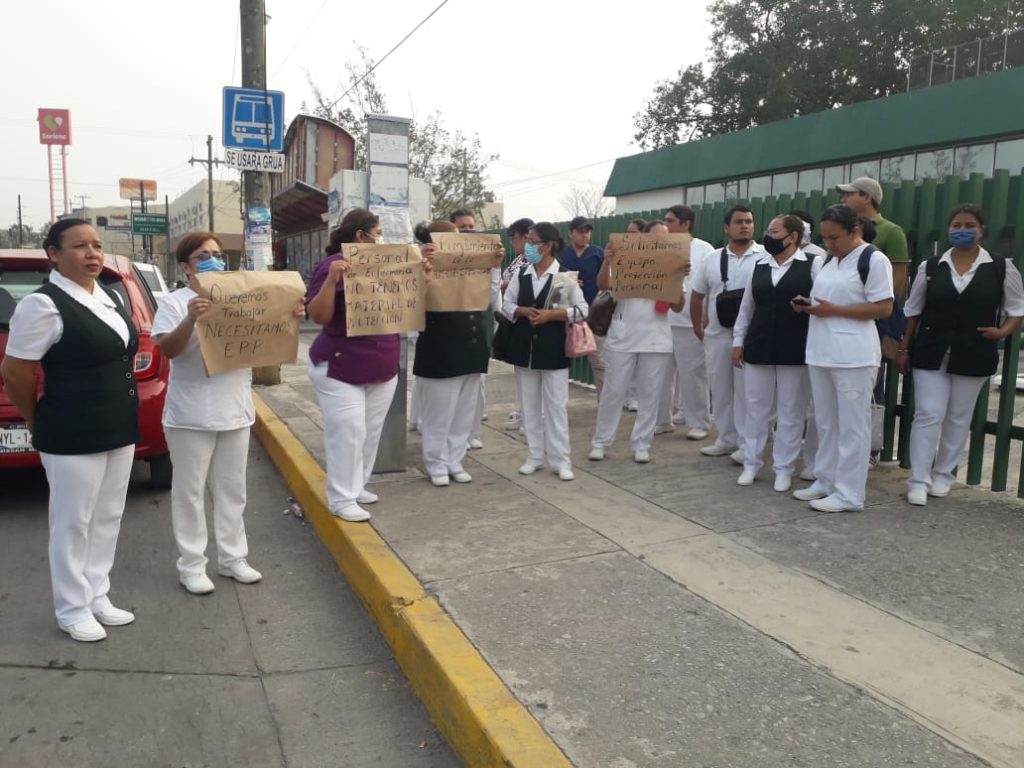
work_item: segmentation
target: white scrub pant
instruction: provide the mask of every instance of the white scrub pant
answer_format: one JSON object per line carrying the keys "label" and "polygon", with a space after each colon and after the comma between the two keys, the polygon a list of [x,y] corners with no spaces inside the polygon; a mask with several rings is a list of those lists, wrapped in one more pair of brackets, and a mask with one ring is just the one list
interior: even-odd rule
{"label": "white scrub pant", "polygon": [[920,487],[929,488],[935,478],[951,484],[955,481],[956,471],[967,440],[978,394],[988,378],[947,374],[944,363],[941,370],[913,369],[915,410],[910,437],[911,474],[907,484],[909,488]]}
{"label": "white scrub pant", "polygon": [[622,409],[630,383],[636,378],[639,408],[631,435],[631,444],[634,451],[650,449],[656,424],[661,384],[664,378],[666,369],[672,366],[671,353],[614,351],[606,348],[604,352],[606,367],[604,389],[598,403],[597,425],[592,440],[592,446],[605,448],[613,443],[621,416]]}
{"label": "white scrub pant", "polygon": [[719,447],[742,447],[746,421],[746,406],[744,380],[744,368],[736,368],[732,363],[732,333],[713,336],[705,336],[704,345],[711,396],[711,409],[718,435],[714,444]]}
{"label": "white scrub pant", "polygon": [[246,502],[246,472],[251,427],[221,431],[168,427],[164,429],[173,467],[171,494],[172,527],[179,552],[177,568],[181,576],[205,573],[208,560],[205,554],[208,538],[205,504],[205,490],[209,489],[213,507],[214,531],[218,554],[218,565],[222,567],[249,556],[243,518]]}
{"label": "white scrub pant", "polygon": [[870,405],[878,366],[839,368],[808,365],[818,436],[818,449],[814,466],[817,484],[835,500],[848,507],[862,508],[865,500],[871,435]]}
{"label": "white scrub pant", "polygon": [[463,462],[474,423],[478,423],[477,412],[481,375],[475,373],[466,375],[440,379],[421,377],[419,382],[422,393],[421,431],[424,468],[430,477],[454,474],[463,471]]}
{"label": "white scrub pant", "polygon": [[134,455],[134,444],[109,451],[82,455],[61,455],[39,452],[49,485],[49,558],[55,611],[58,622],[66,626],[90,619],[94,612],[109,608],[109,573],[112,568]]}
{"label": "white scrub pant", "polygon": [[522,417],[529,451],[528,462],[538,467],[546,465],[556,471],[571,468],[569,427],[567,413],[569,369],[539,370],[516,366],[516,386],[522,395]]}
{"label": "white scrub pant", "polygon": [[481,432],[483,416],[486,409],[486,394],[485,390],[486,384],[486,374],[480,374],[480,385],[476,408],[475,421],[471,433],[471,439],[479,439]]}
{"label": "white scrub pant", "polygon": [[605,337],[599,337],[595,335],[595,341],[596,351],[588,356],[589,363],[593,372],[594,382],[598,397],[600,397],[603,390],[606,370],[606,363],[604,357],[604,351],[606,342]]}
{"label": "white scrub pant", "polygon": [[757,472],[763,467],[762,457],[766,446],[773,410],[777,413],[777,423],[773,446],[773,470],[778,475],[793,476],[796,459],[799,455],[810,391],[806,365],[763,365],[744,363],[744,381],[747,407],[744,434],[745,469]]}
{"label": "white scrub pant", "polygon": [[379,384],[353,385],[327,376],[327,362],[317,365],[309,364],[309,375],[317,394],[323,416],[327,479],[327,498],[330,511],[337,512],[355,503],[372,474],[383,425],[397,386],[397,376]]}
{"label": "white scrub pant", "polygon": [[419,380],[419,377],[414,376],[412,386],[409,409],[408,422],[418,430],[420,426],[422,405],[420,400],[422,400]]}
{"label": "white scrub pant", "polygon": [[658,415],[658,424],[669,424],[674,411],[682,411],[688,428],[709,429],[710,423],[707,368],[703,342],[695,336],[691,327],[672,326],[674,366],[670,367],[664,381]]}
{"label": "white scrub pant", "polygon": [[818,437],[813,398],[809,398],[804,433],[803,457],[804,467],[810,469],[813,473],[818,447]]}

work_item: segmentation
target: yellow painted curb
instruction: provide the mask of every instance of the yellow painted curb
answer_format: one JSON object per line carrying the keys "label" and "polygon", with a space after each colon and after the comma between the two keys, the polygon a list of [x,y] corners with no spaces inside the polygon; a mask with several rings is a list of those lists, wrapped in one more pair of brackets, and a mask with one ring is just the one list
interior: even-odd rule
{"label": "yellow painted curb", "polygon": [[572,764],[532,716],[519,703],[454,622],[369,524],[347,523],[327,512],[324,470],[265,402],[255,394],[257,435],[318,534],[353,589],[378,624],[410,684],[453,749],[470,768],[568,768]]}

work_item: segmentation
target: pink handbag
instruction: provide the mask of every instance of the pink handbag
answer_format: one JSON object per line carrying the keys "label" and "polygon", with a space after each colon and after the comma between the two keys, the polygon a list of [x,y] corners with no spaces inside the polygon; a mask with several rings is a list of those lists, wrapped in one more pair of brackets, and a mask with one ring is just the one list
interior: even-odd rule
{"label": "pink handbag", "polygon": [[[567,325],[565,348],[565,356],[569,358],[583,357],[595,353],[597,349],[596,340],[587,322],[572,322]],[[574,316],[577,311],[574,306],[573,310]]]}

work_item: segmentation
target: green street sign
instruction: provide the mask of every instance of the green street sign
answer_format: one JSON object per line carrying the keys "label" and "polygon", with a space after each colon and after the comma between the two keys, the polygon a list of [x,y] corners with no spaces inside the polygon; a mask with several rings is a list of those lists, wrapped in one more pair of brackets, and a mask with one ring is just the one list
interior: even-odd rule
{"label": "green street sign", "polygon": [[144,235],[166,235],[168,230],[167,227],[167,217],[163,214],[134,213],[132,216],[132,230],[133,234]]}

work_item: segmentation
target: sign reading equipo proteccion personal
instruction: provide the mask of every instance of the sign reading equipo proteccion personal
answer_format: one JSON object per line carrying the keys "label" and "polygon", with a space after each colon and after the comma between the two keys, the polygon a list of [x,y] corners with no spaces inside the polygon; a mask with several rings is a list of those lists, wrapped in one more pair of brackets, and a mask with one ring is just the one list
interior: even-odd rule
{"label": "sign reading equipo proteccion personal", "polygon": [[610,240],[614,250],[614,261],[611,271],[611,290],[617,299],[626,298],[640,298],[675,302],[679,301],[681,295],[685,268],[690,262],[690,246],[692,238],[689,234],[611,234]]}
{"label": "sign reading equipo proteccion personal", "polygon": [[425,301],[426,287],[421,255],[417,247],[410,245],[384,245],[344,244],[342,254],[351,267],[343,276],[347,332],[350,337],[422,331],[425,327]]}
{"label": "sign reading equipo proteccion personal", "polygon": [[241,271],[237,272],[209,272],[196,275],[197,293],[211,302],[211,307],[197,322],[200,347],[207,373],[211,375],[231,370],[296,362],[298,348],[299,320],[293,312],[305,294],[305,286],[299,273],[294,271],[260,272]]}
{"label": "sign reading equipo proteccion personal", "polygon": [[491,269],[495,267],[495,256],[502,243],[498,235],[474,234],[434,233],[431,238],[436,249],[432,258],[434,274],[427,292],[427,311],[485,311],[491,302]]}

